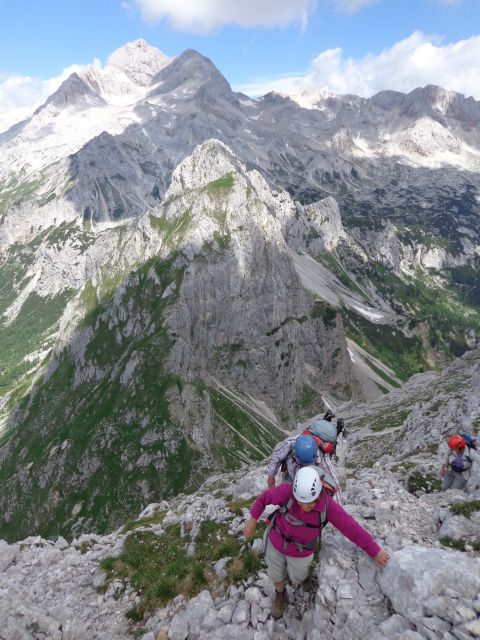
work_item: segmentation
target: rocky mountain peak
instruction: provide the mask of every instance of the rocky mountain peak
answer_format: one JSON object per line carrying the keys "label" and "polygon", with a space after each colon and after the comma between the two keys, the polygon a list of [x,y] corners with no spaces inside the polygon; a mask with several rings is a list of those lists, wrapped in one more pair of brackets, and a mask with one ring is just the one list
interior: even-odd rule
{"label": "rocky mountain peak", "polygon": [[384,90],[376,94],[370,99],[373,105],[381,109],[385,110],[389,110],[400,106],[406,94],[397,91],[391,90]]}
{"label": "rocky mountain peak", "polygon": [[158,49],[152,46],[142,39],[128,43],[113,52],[107,60],[107,67],[113,67],[124,72],[129,78],[138,84],[144,86],[148,86],[152,84],[152,79],[165,67],[171,63],[172,59]]}
{"label": "rocky mountain peak", "polygon": [[416,118],[428,115],[433,118],[444,124],[452,104],[464,100],[464,96],[454,92],[445,90],[441,87],[434,85],[427,85],[424,87],[420,87],[413,90],[404,98],[402,107],[402,115],[406,115],[409,117]]}
{"label": "rocky mountain peak", "polygon": [[300,106],[307,109],[320,108],[327,99],[335,97],[335,94],[321,87],[309,87],[301,89],[302,90],[291,94],[288,96]]}
{"label": "rocky mountain peak", "polygon": [[100,87],[92,77],[89,82],[78,74],[75,72],[70,75],[50,97],[36,110],[34,116],[43,111],[48,106],[53,106],[61,109],[77,103],[102,104],[104,101],[100,94]]}
{"label": "rocky mountain peak", "polygon": [[160,93],[177,92],[181,89],[183,93],[192,93],[207,85],[218,95],[232,92],[229,84],[210,59],[191,49],[187,49],[169,65],[158,73],[153,80],[154,83],[161,83],[158,89],[155,89],[154,94]]}
{"label": "rocky mountain peak", "polygon": [[229,148],[223,143],[216,139],[210,139],[195,148],[192,154],[183,160],[176,168],[173,174],[171,184],[165,195],[166,200],[170,197],[187,189],[198,189],[232,172],[244,174],[246,169]]}

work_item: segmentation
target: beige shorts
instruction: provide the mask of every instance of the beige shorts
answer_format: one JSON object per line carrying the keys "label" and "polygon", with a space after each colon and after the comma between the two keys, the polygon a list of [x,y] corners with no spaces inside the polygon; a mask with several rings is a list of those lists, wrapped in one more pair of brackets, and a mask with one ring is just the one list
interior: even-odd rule
{"label": "beige shorts", "polygon": [[274,583],[283,581],[288,576],[292,583],[300,583],[307,579],[309,572],[310,566],[314,558],[314,554],[304,557],[293,557],[285,555],[276,550],[269,540],[266,545],[265,554],[265,558],[267,565],[267,573],[269,577]]}

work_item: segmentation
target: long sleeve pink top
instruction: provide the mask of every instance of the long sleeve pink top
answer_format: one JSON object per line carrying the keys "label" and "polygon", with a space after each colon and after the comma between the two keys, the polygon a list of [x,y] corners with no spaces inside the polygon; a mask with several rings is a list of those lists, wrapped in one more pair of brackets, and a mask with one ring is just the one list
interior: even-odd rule
{"label": "long sleeve pink top", "polygon": [[[293,488],[291,484],[282,484],[265,491],[257,498],[251,510],[251,516],[258,520],[267,505],[274,505],[283,506],[292,498],[292,505],[289,511],[290,515],[306,523],[317,525],[319,521],[319,512],[325,511],[326,501],[328,501],[328,521],[342,534],[373,558],[382,550],[369,533],[359,524],[337,503],[323,490],[315,509],[308,512],[303,511],[293,496]],[[275,549],[287,556],[296,557],[306,557],[314,552],[310,549],[298,549],[294,541],[306,544],[318,537],[318,529],[292,525],[287,522],[284,515],[280,513],[275,518],[275,526],[290,542],[286,542],[273,527],[270,532],[269,539]]]}

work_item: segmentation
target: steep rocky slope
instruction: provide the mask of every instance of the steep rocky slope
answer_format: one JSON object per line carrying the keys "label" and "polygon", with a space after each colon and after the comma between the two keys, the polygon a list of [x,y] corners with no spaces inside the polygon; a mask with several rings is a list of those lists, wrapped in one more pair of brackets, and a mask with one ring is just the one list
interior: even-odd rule
{"label": "steep rocky slope", "polygon": [[[15,407],[3,435],[0,501],[3,511],[2,534],[14,539],[33,531],[53,534],[111,527],[156,497],[196,488],[211,470],[233,468],[244,461],[261,459],[282,436],[282,426],[323,404],[322,394],[338,401],[348,398],[356,384],[340,315],[304,290],[278,218],[296,214],[291,198],[278,204],[258,172],[247,172],[227,147],[214,140],[203,144],[176,169],[163,205],[125,226],[103,231],[86,248],[76,241],[77,228],[63,226],[65,247],[43,266],[50,250],[41,249],[35,258],[43,267],[35,272],[37,291],[43,286],[54,299],[53,288],[71,285],[71,298],[62,317],[57,344],[34,373],[33,389]],[[21,321],[25,305],[17,317],[12,306],[11,328]],[[77,280],[85,283],[78,293],[73,289]],[[70,264],[60,265],[66,253]]]}
{"label": "steep rocky slope", "polygon": [[[253,499],[265,486],[264,464],[210,478],[195,494],[151,505],[138,518],[105,537],[87,533],[69,543],[60,537],[55,542],[32,537],[14,545],[0,544],[0,631],[8,638],[75,640],[140,637],[144,640],[210,638],[233,638],[253,640],[371,638],[375,640],[468,639],[478,637],[480,621],[479,490],[472,487],[467,495],[453,490],[442,494],[409,485],[406,472],[388,468],[386,456],[377,458],[370,469],[370,458],[358,448],[363,445],[372,447],[368,434],[355,433],[340,444],[339,474],[344,480],[343,506],[370,531],[392,555],[387,568],[377,571],[372,561],[329,526],[326,530],[310,593],[288,586],[289,601],[284,618],[275,622],[270,615],[273,588],[257,555],[261,540],[247,542],[240,535]],[[473,391],[480,365],[479,349],[456,361],[444,375],[433,382],[431,374],[416,377],[403,393],[406,406],[411,403],[413,387],[432,390],[438,410],[428,421],[417,420],[415,430],[410,430],[410,448],[415,440],[416,456],[427,462],[433,452],[419,450],[421,442],[451,431],[452,401],[456,402],[459,426],[472,430],[476,420]],[[358,407],[354,412],[374,426],[375,402]],[[383,397],[384,409],[396,413],[402,389]],[[390,455],[390,461],[402,466],[406,452],[398,445]],[[351,461],[358,467],[352,475]]]}

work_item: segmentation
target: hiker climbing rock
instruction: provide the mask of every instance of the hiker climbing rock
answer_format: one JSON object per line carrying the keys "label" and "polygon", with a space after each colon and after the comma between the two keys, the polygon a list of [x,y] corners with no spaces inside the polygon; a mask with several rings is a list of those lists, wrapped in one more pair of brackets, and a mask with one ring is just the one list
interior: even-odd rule
{"label": "hiker climbing rock", "polygon": [[462,436],[458,435],[452,436],[448,441],[448,448],[443,456],[442,463],[440,470],[440,476],[443,481],[442,486],[442,490],[454,489],[465,490],[468,481],[472,473],[472,466],[473,462],[480,462],[480,456],[477,451],[477,438],[464,433]]}
{"label": "hiker climbing rock", "polygon": [[348,437],[347,436],[347,433],[345,429],[344,419],[343,418],[339,418],[336,425],[337,431],[337,439],[342,433],[344,438]]}
{"label": "hiker climbing rock", "polygon": [[267,471],[267,486],[272,489],[275,485],[275,477],[280,469],[282,473],[282,481],[291,483],[298,469],[304,465],[314,464],[322,469],[332,477],[335,490],[340,489],[330,458],[335,451],[338,428],[328,420],[324,419],[315,420],[301,435],[292,436],[277,444],[271,456]]}
{"label": "hiker climbing rock", "polygon": [[264,543],[267,572],[275,587],[275,596],[272,608],[272,616],[278,618],[282,616],[286,604],[285,581],[288,576],[293,584],[304,583],[308,578],[315,551],[318,545],[323,527],[329,522],[342,534],[366,552],[381,567],[386,565],[390,556],[383,551],[368,532],[359,524],[323,489],[319,470],[311,465],[298,470],[295,476],[293,485],[286,483],[263,492],[256,500],[251,510],[251,517],[244,527],[244,535],[248,537],[254,534],[257,522],[267,505],[272,504],[279,507],[270,518],[270,523],[265,533]]}
{"label": "hiker climbing rock", "polygon": [[294,435],[277,444],[273,452],[267,470],[267,486],[272,489],[275,485],[275,477],[278,471],[282,470],[282,482],[292,482],[296,472],[302,465],[309,465],[313,464],[317,461],[318,453],[317,445],[313,437],[309,435]]}

